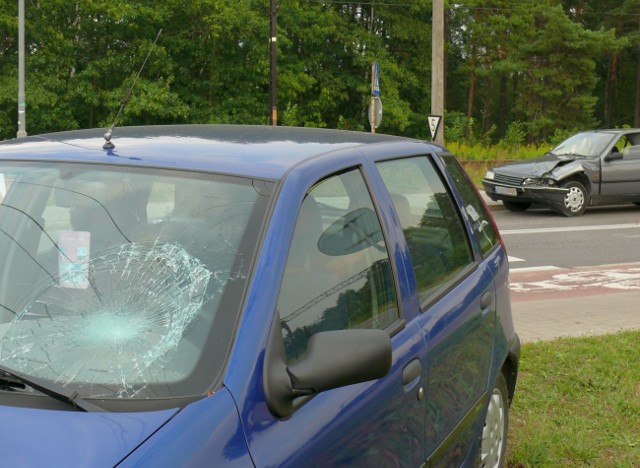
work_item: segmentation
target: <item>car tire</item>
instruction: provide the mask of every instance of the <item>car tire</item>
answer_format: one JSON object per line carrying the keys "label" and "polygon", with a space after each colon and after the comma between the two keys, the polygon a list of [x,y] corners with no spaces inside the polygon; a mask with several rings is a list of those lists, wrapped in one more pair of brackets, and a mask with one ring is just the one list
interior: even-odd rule
{"label": "car tire", "polygon": [[531,202],[521,202],[507,201],[503,200],[503,204],[507,209],[508,210],[514,212],[521,212],[526,210],[531,206]]}
{"label": "car tire", "polygon": [[495,468],[503,466],[506,452],[508,429],[509,403],[507,386],[504,374],[500,373],[492,390],[487,407],[484,425],[482,431],[478,444],[477,459],[476,463],[477,467],[486,468]]}
{"label": "car tire", "polygon": [[582,215],[586,209],[587,205],[588,195],[587,191],[584,185],[577,181],[570,181],[561,186],[564,188],[568,188],[569,192],[564,196],[561,211],[562,214],[568,217],[573,217]]}

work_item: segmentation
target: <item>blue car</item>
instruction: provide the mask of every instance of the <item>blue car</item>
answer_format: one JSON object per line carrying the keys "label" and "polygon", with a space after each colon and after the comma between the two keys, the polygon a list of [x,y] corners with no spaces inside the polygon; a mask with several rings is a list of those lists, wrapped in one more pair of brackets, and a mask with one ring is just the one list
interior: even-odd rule
{"label": "blue car", "polygon": [[29,137],[0,143],[0,444],[4,466],[217,466],[499,466],[505,458],[509,410],[516,384],[520,347],[511,316],[507,255],[491,216],[454,156],[443,147],[416,140],[375,134],[285,127],[192,125],[116,128],[110,143],[95,129]]}

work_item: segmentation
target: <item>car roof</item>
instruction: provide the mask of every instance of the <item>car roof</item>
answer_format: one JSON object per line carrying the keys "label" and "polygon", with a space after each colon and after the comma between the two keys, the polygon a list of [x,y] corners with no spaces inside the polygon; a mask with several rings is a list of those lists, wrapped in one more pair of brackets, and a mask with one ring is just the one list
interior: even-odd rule
{"label": "car roof", "polygon": [[24,160],[82,162],[135,165],[167,168],[209,171],[275,180],[283,177],[290,168],[304,161],[337,151],[382,144],[408,142],[425,145],[422,141],[399,137],[372,133],[308,128],[237,125],[168,125],[162,126],[116,127],[111,140],[115,147],[111,149],[103,149],[105,129],[80,130],[46,134],[11,140],[0,143],[0,161],[13,160]]}
{"label": "car roof", "polygon": [[640,132],[640,128],[622,128],[620,129],[601,129],[587,130],[580,133],[608,133],[621,134],[636,133]]}

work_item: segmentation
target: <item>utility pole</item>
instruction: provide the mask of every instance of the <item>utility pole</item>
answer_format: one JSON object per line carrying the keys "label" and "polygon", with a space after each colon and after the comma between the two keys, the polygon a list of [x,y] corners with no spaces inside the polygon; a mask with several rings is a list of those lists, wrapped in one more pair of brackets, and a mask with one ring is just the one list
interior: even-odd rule
{"label": "utility pole", "polygon": [[441,130],[436,133],[434,141],[439,144],[443,144],[444,140],[443,136],[444,132],[444,0],[433,0],[432,25],[432,66],[431,89],[431,114],[441,116],[440,127]]}
{"label": "utility pole", "polygon": [[26,113],[25,90],[25,66],[24,62],[25,44],[24,21],[24,0],[19,0],[18,3],[19,26],[18,30],[19,36],[19,54],[18,101],[18,127],[17,138],[22,138],[27,136],[26,127]]}
{"label": "utility pole", "polygon": [[277,36],[277,9],[276,0],[270,0],[270,86],[269,97],[270,121],[272,126],[278,126],[277,109],[277,71],[276,58],[277,50],[276,46]]}

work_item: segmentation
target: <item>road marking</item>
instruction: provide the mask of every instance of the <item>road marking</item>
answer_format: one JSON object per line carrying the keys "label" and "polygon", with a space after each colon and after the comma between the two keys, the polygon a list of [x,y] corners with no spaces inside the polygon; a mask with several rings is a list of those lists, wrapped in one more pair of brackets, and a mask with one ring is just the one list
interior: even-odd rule
{"label": "road marking", "polygon": [[558,232],[590,231],[605,230],[610,230],[631,229],[640,228],[640,223],[634,223],[630,224],[599,225],[591,226],[560,227],[548,228],[523,229],[511,230],[500,230],[500,235],[530,234],[536,234]]}
{"label": "road marking", "polygon": [[515,293],[525,293],[551,291],[580,291],[594,293],[605,290],[614,291],[633,291],[640,290],[640,264],[625,264],[623,265],[604,267],[584,267],[568,269],[550,268],[558,271],[549,275],[537,275],[532,273],[542,270],[542,268],[525,268],[511,271],[511,273],[531,273],[527,275],[517,275],[511,278],[511,291]]}
{"label": "road marking", "polygon": [[508,256],[508,261],[509,263],[520,262],[526,261],[527,260],[511,256]]}
{"label": "road marking", "polygon": [[561,269],[560,267],[552,266],[538,266],[534,267],[512,268],[510,268],[510,272],[515,273],[539,272],[559,270]]}

